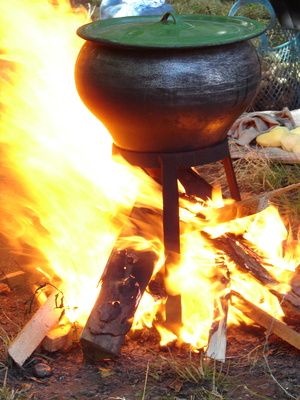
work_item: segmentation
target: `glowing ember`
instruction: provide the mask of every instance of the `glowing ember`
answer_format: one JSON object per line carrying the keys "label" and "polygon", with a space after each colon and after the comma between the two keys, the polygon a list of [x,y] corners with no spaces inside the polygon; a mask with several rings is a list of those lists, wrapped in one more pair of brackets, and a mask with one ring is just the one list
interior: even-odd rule
{"label": "glowing ember", "polygon": [[[44,270],[48,280],[58,277],[69,308],[75,312],[71,318],[84,324],[99,290],[98,283],[111,251],[137,197],[149,207],[161,208],[160,190],[141,170],[113,162],[111,158],[111,139],[105,128],[92,116],[79,99],[75,89],[73,74],[76,57],[83,42],[75,34],[76,28],[88,21],[85,9],[72,9],[66,1],[54,2],[27,0],[11,0],[3,9],[1,15],[0,33],[2,40],[1,58],[1,158],[4,178],[1,196],[1,230],[16,251],[24,252],[24,243],[44,254],[45,262],[32,253],[30,267]],[[242,233],[253,245],[253,249],[265,259],[265,266],[282,284],[276,288],[286,293],[292,273],[299,262],[299,256],[282,255],[281,244],[288,236],[276,210],[272,207],[254,217],[235,220],[231,223],[214,226],[214,208],[223,206],[223,200],[219,197],[210,204],[198,204],[194,211],[189,203],[182,211],[182,255],[180,265],[175,266],[167,282],[168,292],[182,295],[183,326],[180,331],[180,340],[198,348],[206,345],[213,318],[215,299],[233,289],[277,317],[282,314],[278,301],[265,287],[237,270],[233,263],[225,259],[231,278],[230,288],[219,291],[215,278],[219,263],[224,264],[224,257],[211,246],[200,231],[206,231],[214,238],[226,232]],[[163,300],[155,300],[146,292],[141,302],[132,327],[137,328],[155,323],[164,344],[173,339],[175,335],[154,321],[158,310],[163,314]],[[162,264],[163,246],[155,236],[149,243],[139,237],[131,237],[124,241],[124,245],[146,248],[155,248],[161,255],[156,272]],[[209,228],[193,214],[200,211],[211,221]],[[242,317],[230,314],[230,321]]]}

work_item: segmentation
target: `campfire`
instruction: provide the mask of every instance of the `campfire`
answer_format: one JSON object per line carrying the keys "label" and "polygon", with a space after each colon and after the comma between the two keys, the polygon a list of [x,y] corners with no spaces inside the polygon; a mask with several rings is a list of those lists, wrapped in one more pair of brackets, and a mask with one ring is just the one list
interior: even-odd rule
{"label": "campfire", "polygon": [[[226,356],[226,326],[244,321],[250,324],[254,322],[273,332],[294,346],[300,349],[300,335],[283,323],[284,312],[299,310],[299,294],[293,283],[300,257],[299,248],[283,224],[278,210],[267,201],[286,190],[294,189],[297,185],[244,200],[224,199],[218,188],[209,188],[211,199],[203,199],[192,184],[187,191],[182,183],[179,196],[180,238],[180,261],[174,256],[166,274],[162,219],[163,207],[160,183],[140,168],[113,159],[111,154],[112,140],[106,129],[83,105],[76,91],[74,80],[74,65],[83,40],[76,36],[75,29],[89,21],[84,8],[73,9],[67,1],[41,2],[12,0],[4,11],[0,28],[2,40],[1,57],[1,156],[3,177],[1,199],[1,230],[16,253],[36,248],[43,257],[31,254],[26,269],[43,277],[44,284],[37,282],[32,290],[40,292],[43,285],[48,291],[39,310],[11,345],[9,354],[21,366],[41,342],[50,351],[56,351],[75,325],[81,332],[80,342],[86,359],[95,360],[117,356],[127,332],[152,326],[160,333],[162,346],[174,341],[188,344],[195,351],[205,347],[207,356],[223,361]],[[177,317],[169,322],[167,316],[175,312]],[[58,327],[63,315],[65,326]]]}

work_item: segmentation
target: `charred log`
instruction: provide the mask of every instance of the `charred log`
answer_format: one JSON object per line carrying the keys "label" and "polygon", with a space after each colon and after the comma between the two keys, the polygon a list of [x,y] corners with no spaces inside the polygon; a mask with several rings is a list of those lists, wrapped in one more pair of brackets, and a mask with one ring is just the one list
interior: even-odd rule
{"label": "charred log", "polygon": [[277,285],[278,281],[262,266],[258,260],[257,256],[254,255],[253,251],[240,241],[234,235],[230,234],[225,234],[217,238],[212,239],[205,235],[208,240],[218,249],[224,252],[236,265],[241,271],[245,273],[249,273],[258,281],[264,285]]}
{"label": "charred log", "polygon": [[135,312],[139,304],[141,298],[152,275],[157,256],[153,251],[134,251],[129,249],[120,251],[114,249],[108,262],[101,280],[101,290],[83,331],[80,340],[86,360],[93,361],[97,361],[107,358],[116,357],[124,340],[125,336],[131,328]]}

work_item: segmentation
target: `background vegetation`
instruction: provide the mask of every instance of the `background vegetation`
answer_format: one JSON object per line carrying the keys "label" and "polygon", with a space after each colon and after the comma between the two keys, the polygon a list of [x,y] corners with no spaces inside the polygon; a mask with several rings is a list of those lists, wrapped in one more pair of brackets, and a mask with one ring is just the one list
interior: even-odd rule
{"label": "background vegetation", "polygon": [[[233,0],[165,0],[168,4],[172,5],[176,12],[182,14],[200,14],[223,15],[228,15],[229,11],[233,5],[237,1]],[[266,22],[269,18],[268,12],[265,7],[258,4],[250,4],[245,6],[240,10],[239,14],[253,19],[258,19]],[[96,20],[99,18],[99,7],[101,3],[101,0],[70,0],[76,6],[83,4],[86,5],[89,10],[92,10],[92,18]]]}

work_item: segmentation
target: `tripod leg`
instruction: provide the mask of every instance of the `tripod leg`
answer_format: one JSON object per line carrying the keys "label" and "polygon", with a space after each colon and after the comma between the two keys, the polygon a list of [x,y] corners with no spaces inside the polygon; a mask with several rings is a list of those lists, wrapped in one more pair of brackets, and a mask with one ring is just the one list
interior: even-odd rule
{"label": "tripod leg", "polygon": [[[161,158],[162,182],[163,206],[163,226],[164,236],[165,258],[165,277],[167,278],[172,272],[172,266],[180,261],[180,233],[179,210],[178,188],[177,179],[178,169],[176,163],[167,157]],[[166,313],[166,323],[169,329],[176,331],[182,323],[181,304],[181,296],[169,294],[167,289],[168,296],[165,307]]]}
{"label": "tripod leg", "polygon": [[227,179],[228,184],[232,198],[237,201],[240,201],[241,199],[239,190],[236,178],[233,167],[232,162],[230,155],[226,156],[222,161],[225,171]]}

